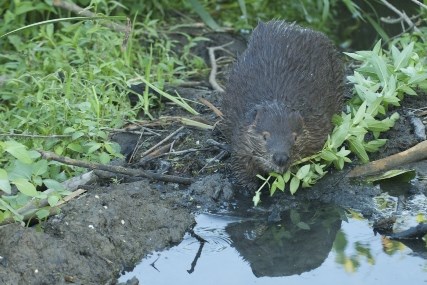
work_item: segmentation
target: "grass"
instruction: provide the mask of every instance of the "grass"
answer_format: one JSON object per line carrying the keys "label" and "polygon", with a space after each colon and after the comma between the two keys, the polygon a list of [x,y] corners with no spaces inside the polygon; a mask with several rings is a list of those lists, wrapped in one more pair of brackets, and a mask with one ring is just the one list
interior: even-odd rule
{"label": "grass", "polygon": [[[196,73],[203,73],[205,66],[199,58],[190,54],[189,50],[199,39],[191,39],[180,54],[173,51],[175,43],[168,35],[161,23],[148,15],[136,23],[125,49],[123,45],[125,36],[105,26],[105,16],[92,19],[68,18],[47,19],[27,25],[26,17],[39,19],[40,15],[28,10],[28,1],[7,8],[0,42],[0,73],[2,77],[0,100],[0,190],[9,195],[3,195],[0,202],[0,222],[12,216],[19,221],[22,217],[16,214],[17,209],[32,199],[48,199],[54,207],[60,196],[69,194],[52,181],[61,182],[84,170],[74,167],[68,167],[41,159],[35,149],[52,151],[59,155],[103,163],[120,156],[118,145],[109,141],[105,128],[120,128],[128,121],[135,120],[140,110],[152,118],[151,109],[159,107],[162,100],[171,100],[195,113],[191,106],[176,95],[172,96],[161,91],[165,82],[171,83],[183,81]],[[164,99],[146,89],[136,106],[131,106],[128,97],[128,85],[135,82],[144,82],[159,92]],[[37,11],[41,13],[51,12],[48,6],[40,4]],[[34,214],[39,218],[44,218],[48,211],[41,209]],[[56,189],[46,198],[43,189]],[[107,19],[117,21],[117,16]]]}

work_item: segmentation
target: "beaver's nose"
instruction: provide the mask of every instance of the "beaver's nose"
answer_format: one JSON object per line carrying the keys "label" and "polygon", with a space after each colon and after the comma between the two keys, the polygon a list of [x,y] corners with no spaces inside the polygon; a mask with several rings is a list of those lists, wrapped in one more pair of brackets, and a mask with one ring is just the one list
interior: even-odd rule
{"label": "beaver's nose", "polygon": [[273,162],[280,167],[284,167],[288,163],[289,157],[286,152],[278,152],[280,153],[275,153],[273,156]]}

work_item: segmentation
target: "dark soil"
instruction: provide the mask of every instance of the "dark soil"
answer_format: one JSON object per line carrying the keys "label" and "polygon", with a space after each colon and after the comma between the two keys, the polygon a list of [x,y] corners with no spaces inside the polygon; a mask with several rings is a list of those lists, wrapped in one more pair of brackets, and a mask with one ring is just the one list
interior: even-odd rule
{"label": "dark soil", "polygon": [[[371,198],[381,193],[381,188],[349,180],[344,176],[349,169],[339,172],[333,170],[313,188],[300,190],[293,197],[287,193],[279,193],[272,198],[266,195],[262,197],[262,205],[256,208],[251,207],[251,195],[241,195],[242,191],[232,185],[234,181],[229,171],[227,157],[220,159],[221,147],[209,143],[211,139],[224,143],[220,130],[203,130],[187,127],[173,138],[175,143],[171,148],[177,150],[198,149],[183,155],[172,155],[141,159],[140,154],[180,127],[178,123],[160,125],[152,128],[160,135],[142,136],[131,134],[114,134],[113,139],[119,142],[128,161],[124,166],[148,169],[155,172],[194,178],[195,182],[188,186],[143,180],[122,176],[113,176],[123,184],[111,184],[112,176],[99,173],[102,178],[83,195],[62,206],[60,215],[53,216],[39,226],[23,227],[17,223],[0,227],[0,284],[117,284],[117,278],[123,270],[129,269],[150,252],[168,247],[179,242],[186,231],[194,225],[194,213],[198,211],[217,211],[238,209],[245,212],[267,212],[270,220],[275,221],[280,212],[311,200],[334,204],[361,212],[367,217],[375,217],[377,212]],[[419,142],[409,118],[404,112],[405,108],[427,107],[427,95],[405,101],[399,111],[402,115],[396,127],[384,135],[391,140],[377,157],[384,156],[401,151]],[[198,88],[167,87],[171,90],[177,90],[181,96],[197,101],[201,96],[217,106],[221,95],[210,90],[204,81]],[[207,106],[198,105],[197,110],[201,115],[193,119],[213,125],[220,121]],[[205,57],[206,46],[221,45],[230,41],[230,35],[214,35],[215,42],[203,42],[204,46],[199,46],[194,50]],[[164,115],[190,117],[180,109],[169,106],[159,111]],[[240,53],[242,49],[241,38],[233,48],[235,53]],[[138,152],[130,159],[136,144],[141,146]],[[426,176],[426,166],[422,170]]]}

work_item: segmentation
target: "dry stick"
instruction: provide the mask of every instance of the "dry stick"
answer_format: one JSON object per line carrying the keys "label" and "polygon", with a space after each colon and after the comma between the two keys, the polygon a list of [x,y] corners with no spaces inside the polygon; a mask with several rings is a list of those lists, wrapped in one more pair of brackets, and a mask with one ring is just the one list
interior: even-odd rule
{"label": "dry stick", "polygon": [[[77,5],[72,2],[65,2],[61,0],[54,0],[53,2],[53,6],[67,10],[86,17],[93,17],[97,16],[96,14],[84,9]],[[120,24],[114,23],[110,23],[112,24],[106,24],[107,27],[115,31],[120,32],[128,33],[130,31],[127,27]]]}
{"label": "dry stick", "polygon": [[174,176],[170,175],[166,175],[145,171],[118,166],[109,165],[105,165],[97,163],[91,163],[77,160],[65,157],[62,157],[50,152],[39,151],[43,158],[49,160],[54,160],[66,164],[91,169],[102,170],[110,172],[122,174],[130,176],[139,177],[144,177],[153,180],[168,182],[183,184],[191,184],[193,181],[193,179],[189,178]]}
{"label": "dry stick", "polygon": [[203,98],[199,98],[199,101],[202,103],[210,109],[219,117],[223,117],[223,113],[210,102],[207,100]]}
{"label": "dry stick", "polygon": [[422,3],[417,0],[411,0],[412,2],[416,4],[425,9],[427,9],[427,5],[426,5]]}
{"label": "dry stick", "polygon": [[173,144],[172,142],[162,146],[151,152],[145,156],[141,159],[138,165],[143,165],[154,159],[158,158],[161,155],[167,152],[169,152]]}
{"label": "dry stick", "polygon": [[136,143],[131,155],[128,162],[131,163],[134,159],[137,152],[139,150],[143,143],[140,143],[142,138],[142,132],[139,136],[137,143]]}
{"label": "dry stick", "polygon": [[[110,132],[121,133],[129,133],[141,135],[147,135],[145,136],[154,135],[159,136],[161,135],[149,129],[138,125],[138,126],[127,127],[125,128],[120,129],[114,128],[102,128],[102,129]],[[142,129],[144,130],[140,131],[138,131]],[[149,133],[151,134],[147,134],[147,132]]]}
{"label": "dry stick", "polygon": [[381,2],[395,13],[404,21],[409,25],[409,27],[414,29],[414,31],[419,31],[418,29],[408,16],[403,12],[399,10],[394,6],[391,4],[386,0],[380,0]]}
{"label": "dry stick", "polygon": [[230,42],[221,46],[213,47],[209,47],[208,50],[211,66],[211,70],[209,78],[209,82],[214,90],[216,90],[220,92],[225,92],[225,90],[218,84],[216,80],[216,76],[218,71],[218,68],[215,57],[215,51],[220,50],[227,52],[229,52],[223,48],[225,47],[232,44],[234,42]]}
{"label": "dry stick", "polygon": [[144,157],[161,145],[165,142],[167,141],[181,131],[184,127],[182,126],[175,131],[166,137],[158,143],[146,151],[140,156],[143,157]]}
{"label": "dry stick", "polygon": [[424,141],[407,150],[390,156],[376,161],[371,162],[367,164],[356,167],[351,171],[347,175],[348,178],[357,177],[374,174],[378,172],[392,169],[400,165],[418,161],[422,160],[427,158],[427,141]]}

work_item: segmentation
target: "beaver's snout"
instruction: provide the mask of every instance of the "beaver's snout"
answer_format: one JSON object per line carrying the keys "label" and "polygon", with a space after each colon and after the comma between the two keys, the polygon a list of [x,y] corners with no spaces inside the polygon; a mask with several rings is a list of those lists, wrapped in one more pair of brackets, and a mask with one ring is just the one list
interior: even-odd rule
{"label": "beaver's snout", "polygon": [[281,168],[286,166],[288,164],[289,160],[289,155],[287,153],[283,152],[276,152],[273,156],[273,161],[277,166],[281,167]]}

